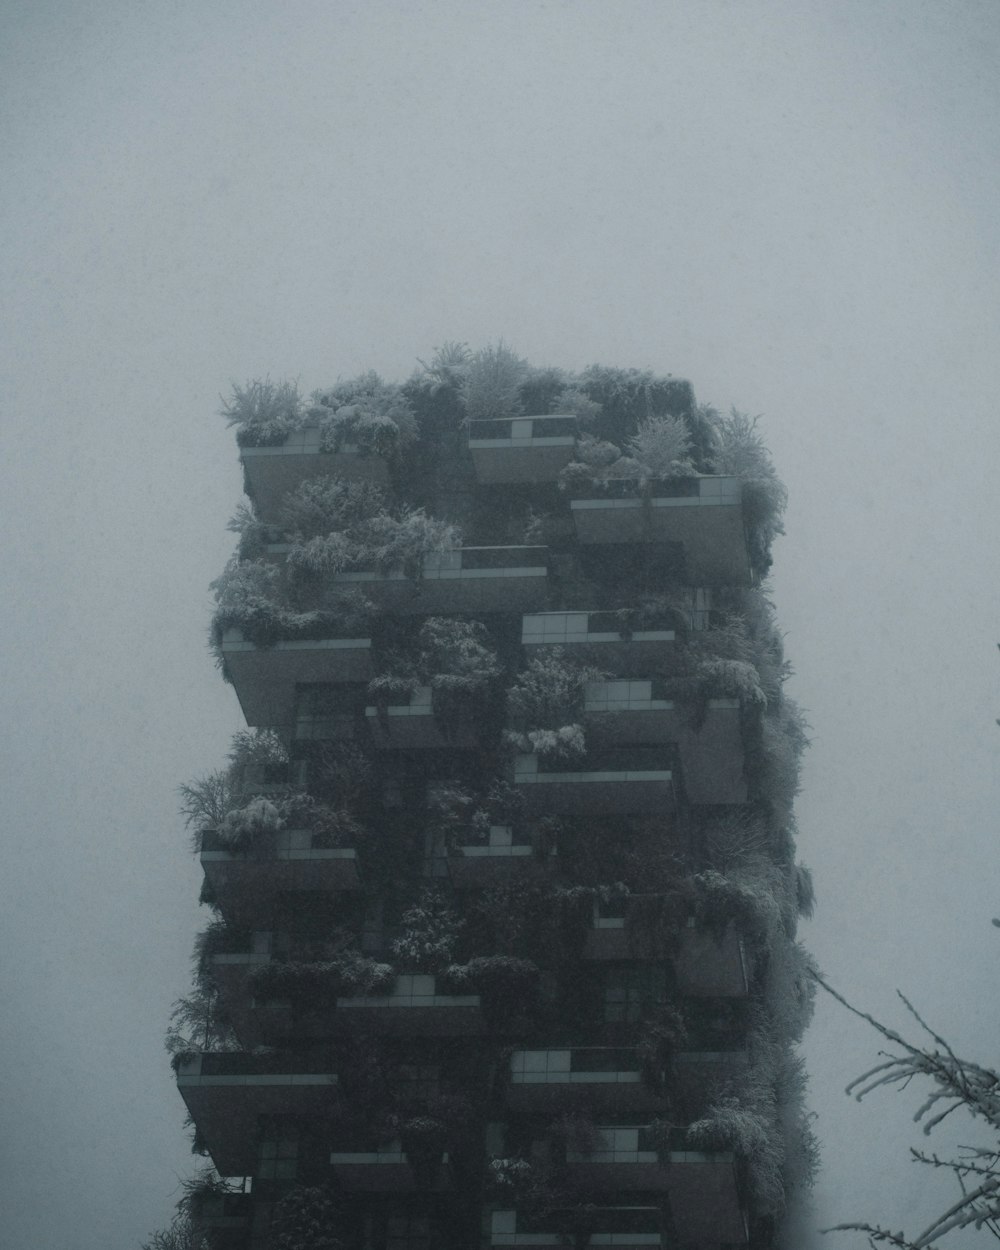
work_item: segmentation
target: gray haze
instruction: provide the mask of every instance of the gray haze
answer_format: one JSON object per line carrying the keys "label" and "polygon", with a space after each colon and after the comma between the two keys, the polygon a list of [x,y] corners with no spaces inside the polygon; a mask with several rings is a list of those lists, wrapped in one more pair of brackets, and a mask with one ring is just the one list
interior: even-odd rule
{"label": "gray haze", "polygon": [[[4,983],[0,1042],[5,1147],[2,1244],[12,1250],[129,1250],[169,1217],[179,1178],[194,1167],[161,1038],[171,1001],[186,990],[199,875],[176,813],[176,783],[220,765],[240,714],[205,650],[209,587],[231,548],[225,524],[241,493],[235,446],[214,410],[232,378],[296,376],[306,390],[371,367],[399,379],[446,338],[482,345],[502,335],[537,365],[631,364],[690,377],[701,400],[758,414],[792,498],[772,584],[797,674],[792,684],[816,731],[799,806],[801,855],[816,873],[820,909],[804,935],[831,980],[855,1001],[902,1025],[893,987],[904,989],[961,1050],[998,1063],[996,813],[999,696],[997,570],[998,503],[1000,12],[994,0],[577,0],[373,0],[171,0],[9,0],[0,7],[2,269],[7,331],[0,358],[6,582],[3,618]],[[841,1089],[875,1058],[875,1035],[824,1000],[806,1045],[826,1167],[794,1250],[859,1246],[860,1237],[817,1237],[812,1228],[855,1216],[915,1229],[951,1190],[906,1162],[916,1091],[854,1105]]]}

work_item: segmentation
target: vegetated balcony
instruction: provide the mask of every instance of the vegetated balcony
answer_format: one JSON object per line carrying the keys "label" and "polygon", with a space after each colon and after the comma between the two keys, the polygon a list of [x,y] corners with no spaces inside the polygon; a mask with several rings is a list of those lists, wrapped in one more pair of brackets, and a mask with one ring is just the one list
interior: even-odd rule
{"label": "vegetated balcony", "polygon": [[386,707],[370,705],[365,708],[366,721],[376,747],[387,749],[476,748],[479,740],[476,724],[472,720],[462,716],[450,716],[445,718],[435,714],[433,691],[430,686],[422,686],[413,691],[408,704],[391,704]]}
{"label": "vegetated balcony", "polygon": [[597,1207],[589,1205],[578,1210],[555,1211],[541,1219],[531,1220],[523,1212],[513,1209],[492,1210],[490,1217],[489,1246],[494,1247],[557,1247],[580,1243],[574,1240],[573,1233],[588,1233],[586,1244],[591,1247],[611,1246],[619,1250],[636,1250],[666,1245],[663,1215],[659,1207],[632,1206]]}
{"label": "vegetated balcony", "polygon": [[247,640],[238,628],[225,630],[221,645],[226,671],[234,687],[247,723],[252,726],[287,726],[293,722],[297,686],[311,684],[329,684],[367,681],[371,675],[371,638],[334,638],[311,640],[278,641],[273,646],[261,647]]}
{"label": "vegetated balcony", "polygon": [[676,809],[674,776],[676,755],[670,746],[609,747],[591,753],[581,762],[545,758],[536,754],[520,754],[514,762],[514,782],[521,790],[529,816],[555,815],[559,816],[612,814],[673,813]]}
{"label": "vegetated balcony", "polygon": [[579,541],[589,544],[656,542],[679,544],[683,550],[688,582],[710,585],[747,585],[752,579],[742,507],[742,486],[739,478],[724,475],[645,480],[629,479],[597,483],[585,496],[572,499],[571,508]]}
{"label": "vegetated balcony", "polygon": [[712,1244],[744,1244],[748,1236],[739,1193],[735,1156],[727,1151],[706,1153],[686,1147],[684,1129],[674,1130],[666,1149],[654,1147],[647,1126],[597,1125],[600,1143],[590,1154],[567,1152],[566,1161],[571,1178],[582,1188],[596,1192],[642,1191],[667,1193],[676,1236],[683,1243]]}
{"label": "vegetated balcony", "polygon": [[305,481],[320,476],[332,475],[348,481],[362,481],[384,486],[388,484],[389,478],[386,461],[376,454],[362,454],[356,446],[345,443],[335,452],[321,451],[319,427],[306,427],[288,435],[283,443],[271,446],[245,447],[241,450],[246,495],[250,497],[260,518],[266,521],[276,520],[285,496]]}
{"label": "vegetated balcony", "polygon": [[314,1059],[302,1054],[226,1052],[198,1054],[180,1063],[177,1074],[178,1088],[221,1176],[244,1176],[252,1174],[256,1158],[258,1118],[263,1115],[323,1115],[331,1110],[337,1099],[337,1075],[324,1070]]}
{"label": "vegetated balcony", "polygon": [[342,1151],[330,1153],[330,1163],[339,1186],[342,1190],[381,1193],[400,1193],[420,1191],[442,1191],[451,1187],[452,1177],[448,1155],[445,1151],[440,1159],[425,1168],[414,1167],[399,1141],[393,1141],[373,1151],[346,1152]]}
{"label": "vegetated balcony", "polygon": [[349,847],[330,848],[322,845],[322,838],[308,829],[284,829],[277,832],[257,835],[252,848],[240,851],[226,846],[213,830],[202,833],[201,864],[214,899],[225,915],[252,918],[267,909],[269,902],[282,893],[318,892],[335,894],[360,889],[356,849]]}
{"label": "vegetated balcony", "polygon": [[[361,570],[335,573],[325,579],[324,586],[332,596],[340,596],[345,591],[360,590],[384,611],[393,613],[439,615],[492,612],[528,612],[544,608],[547,595],[547,546],[465,547],[427,553],[417,576],[411,576],[401,570]],[[290,544],[270,544],[265,551],[269,559],[282,563]]]}
{"label": "vegetated balcony", "polygon": [[747,800],[740,700],[732,698],[709,699],[696,718],[691,709],[661,696],[663,683],[656,680],[626,679],[588,682],[585,689],[584,713],[600,731],[604,741],[627,743],[675,743],[682,765],[687,798],[694,804],[741,804]]}
{"label": "vegetated balcony", "polygon": [[455,888],[489,888],[505,884],[513,880],[523,881],[544,876],[552,870],[556,861],[555,849],[543,854],[526,839],[519,840],[511,826],[490,826],[488,842],[458,845],[451,850],[447,858],[448,872]]}
{"label": "vegetated balcony", "polygon": [[[720,934],[713,933],[679,908],[676,920],[676,945],[671,956],[679,994],[690,997],[743,998],[748,994],[748,979],[743,947],[736,930],[730,927]],[[666,951],[655,951],[656,937],[648,933],[643,925],[644,905],[656,904],[658,895],[633,895],[625,900],[624,914],[619,916],[595,915],[593,926],[586,937],[585,958],[593,961],[627,962],[638,959],[666,958]]]}
{"label": "vegetated balcony", "polygon": [[391,993],[375,997],[338,997],[336,1013],[340,1024],[365,1026],[378,1033],[401,1036],[451,1037],[476,1035],[483,1031],[480,995],[438,994],[434,975],[400,974]]}
{"label": "vegetated balcony", "polygon": [[578,1101],[582,1094],[601,1112],[624,1116],[661,1111],[665,1105],[662,1093],[645,1081],[635,1048],[605,1047],[573,1047],[538,1050],[514,1050],[510,1062],[510,1080],[506,1090],[507,1105],[513,1110],[532,1114],[553,1112]]}
{"label": "vegetated balcony", "polygon": [[469,445],[478,481],[482,484],[555,482],[563,468],[574,458],[579,419],[574,415],[547,415],[473,421],[469,423]]}
{"label": "vegetated balcony", "polygon": [[592,647],[595,662],[609,672],[647,671],[667,662],[675,655],[677,634],[665,619],[661,627],[630,631],[625,629],[620,615],[612,611],[564,611],[527,614],[523,616],[521,641],[528,657],[532,656],[537,648],[555,646],[567,648]]}

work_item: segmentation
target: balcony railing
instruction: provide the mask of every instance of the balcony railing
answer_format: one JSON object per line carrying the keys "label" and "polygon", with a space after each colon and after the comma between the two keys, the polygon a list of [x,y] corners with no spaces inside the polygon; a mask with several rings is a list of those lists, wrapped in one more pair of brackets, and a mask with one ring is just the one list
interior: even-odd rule
{"label": "balcony railing", "polygon": [[479,737],[475,724],[469,719],[452,714],[446,719],[435,716],[433,692],[431,687],[420,687],[415,690],[406,704],[392,704],[382,708],[372,705],[365,707],[366,721],[376,746],[385,749],[426,749],[447,747],[472,749],[478,745]]}
{"label": "balcony railing", "polygon": [[252,726],[289,727],[295,718],[296,686],[311,684],[328,684],[367,681],[371,675],[371,638],[334,638],[315,640],[280,641],[269,647],[260,647],[245,639],[240,629],[228,629],[223,635],[222,650],[226,671],[231,680],[248,724]]}
{"label": "balcony railing", "polygon": [[657,542],[680,544],[684,552],[687,581],[708,585],[750,584],[751,574],[742,507],[742,486],[738,477],[706,476],[675,479],[623,480],[598,483],[570,503],[579,541],[590,544]]}
{"label": "balcony railing", "polygon": [[332,475],[348,481],[362,481],[384,486],[388,484],[389,476],[385,460],[376,454],[362,454],[357,447],[346,443],[337,452],[323,452],[320,448],[320,432],[318,427],[307,427],[288,435],[283,443],[272,446],[244,447],[241,451],[246,494],[253,500],[258,517],[266,521],[276,521],[285,496],[304,482],[319,476]]}
{"label": "balcony railing", "polygon": [[607,749],[567,768],[565,760],[548,762],[537,754],[522,754],[515,759],[514,782],[521,789],[529,815],[637,814],[675,810],[674,753],[670,747],[637,747]]}
{"label": "balcony railing", "polygon": [[263,1115],[323,1115],[331,1110],[337,1099],[337,1076],[317,1065],[311,1057],[293,1053],[261,1054],[229,1052],[199,1054],[179,1064],[177,1086],[221,1176],[246,1176],[252,1173],[255,1161],[258,1118]]}
{"label": "balcony railing", "polygon": [[578,425],[577,416],[571,415],[518,417],[470,422],[469,428],[469,445],[478,481],[485,484],[526,482],[534,483],[555,481],[561,471],[574,457]]}

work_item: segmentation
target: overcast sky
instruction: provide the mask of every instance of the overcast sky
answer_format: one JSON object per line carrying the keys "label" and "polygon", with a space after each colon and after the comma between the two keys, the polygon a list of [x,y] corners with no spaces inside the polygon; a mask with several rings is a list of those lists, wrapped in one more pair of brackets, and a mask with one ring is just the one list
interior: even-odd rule
{"label": "overcast sky", "polygon": [[[176,813],[176,784],[220,765],[240,713],[205,649],[209,588],[232,546],[224,527],[241,493],[235,445],[215,411],[230,382],[268,373],[313,388],[370,367],[399,380],[446,338],[481,345],[502,336],[537,365],[631,364],[691,378],[700,400],[764,415],[761,423],[792,497],[772,585],[814,734],[799,805],[800,853],[815,873],[820,908],[804,935],[830,979],[854,1001],[901,1025],[897,986],[970,1055],[998,1063],[997,915],[998,512],[1000,9],[994,0],[535,0],[369,0],[171,0],[6,0],[0,4],[0,251],[6,331],[0,350],[0,486],[6,535],[2,790],[8,830],[2,880],[3,1232],[10,1250],[130,1250],[167,1219],[192,1160],[161,1038],[171,1001],[187,990],[199,873]],[[806,1046],[825,1168],[794,1250],[856,1248],[860,1238],[815,1236],[812,1228],[859,1217],[917,1230],[920,1218],[953,1198],[946,1182],[906,1163],[917,1091],[851,1103],[842,1086],[876,1059],[876,1036],[823,1000]]]}

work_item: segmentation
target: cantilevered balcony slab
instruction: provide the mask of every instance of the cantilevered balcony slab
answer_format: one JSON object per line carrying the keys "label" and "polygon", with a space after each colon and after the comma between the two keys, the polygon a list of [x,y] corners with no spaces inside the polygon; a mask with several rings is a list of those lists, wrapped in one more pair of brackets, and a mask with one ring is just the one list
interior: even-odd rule
{"label": "cantilevered balcony slab", "polygon": [[260,835],[251,851],[235,851],[226,847],[212,831],[202,834],[201,865],[216,901],[225,915],[252,917],[261,910],[268,910],[270,903],[281,893],[317,892],[333,894],[360,889],[356,850],[352,848],[330,848],[315,844],[320,840],[310,830],[287,829],[271,834]]}
{"label": "cantilevered balcony slab", "polygon": [[489,1246],[497,1248],[517,1248],[521,1250],[537,1250],[574,1244],[571,1239],[574,1230],[585,1227],[589,1231],[588,1247],[614,1247],[618,1250],[645,1250],[666,1245],[663,1214],[659,1207],[621,1205],[603,1208],[588,1206],[585,1211],[557,1211],[533,1222],[523,1212],[513,1209],[493,1210],[490,1215]]}
{"label": "cantilevered balcony slab", "polygon": [[656,671],[676,655],[677,634],[673,628],[664,628],[624,631],[614,612],[565,611],[525,614],[522,621],[522,645],[529,660],[542,647],[558,646],[574,650],[585,647],[590,648],[595,663],[608,671],[619,673]]}
{"label": "cantilevered balcony slab", "polygon": [[339,1188],[348,1191],[391,1194],[421,1191],[441,1192],[451,1187],[452,1176],[447,1153],[436,1163],[425,1169],[415,1169],[397,1141],[375,1151],[350,1152],[342,1151],[330,1153],[330,1163]]}
{"label": "cantilevered balcony slab", "polygon": [[478,481],[482,484],[555,482],[563,468],[574,458],[578,423],[576,415],[549,415],[473,421],[469,423],[469,445]]}
{"label": "cantilevered balcony slab", "polygon": [[524,881],[543,877],[552,871],[557,860],[554,851],[543,856],[528,842],[515,840],[514,830],[507,826],[490,827],[488,843],[461,845],[450,851],[447,861],[448,872],[455,888],[492,888],[514,881]]}
{"label": "cantilevered balcony slab", "polygon": [[276,521],[286,495],[307,480],[323,476],[333,476],[346,481],[362,481],[385,487],[390,479],[384,458],[374,454],[362,454],[357,447],[346,443],[336,452],[322,452],[320,445],[320,431],[318,427],[307,427],[288,435],[283,443],[274,446],[244,447],[241,452],[246,492],[253,502],[258,516],[265,521]]}
{"label": "cantilevered balcony slab", "polygon": [[270,647],[260,647],[245,639],[240,629],[229,629],[223,634],[222,651],[226,671],[232,682],[248,725],[273,727],[290,726],[294,722],[296,686],[304,684],[328,684],[367,681],[371,675],[371,640],[367,638],[336,638],[317,640],[280,641]]}
{"label": "cantilevered balcony slab", "polygon": [[535,1114],[554,1112],[579,1100],[581,1093],[602,1112],[623,1117],[639,1114],[658,1114],[666,1104],[661,1090],[655,1089],[644,1080],[636,1050],[631,1048],[578,1047],[513,1051],[510,1062],[510,1076],[505,1095],[507,1104],[514,1111]]}
{"label": "cantilevered balcony slab", "polygon": [[695,922],[694,917],[678,917],[676,947],[669,956],[665,951],[656,951],[649,937],[643,932],[638,918],[640,898],[651,896],[639,896],[630,900],[623,917],[597,917],[586,938],[585,958],[592,961],[627,962],[638,959],[671,958],[679,994],[690,997],[744,998],[748,993],[748,979],[742,944],[732,926],[719,936]]}
{"label": "cantilevered balcony slab", "polygon": [[337,1099],[337,1075],[320,1069],[304,1057],[286,1053],[261,1055],[237,1052],[200,1054],[180,1064],[177,1076],[178,1088],[221,1176],[244,1176],[252,1173],[256,1159],[258,1119],[265,1115],[323,1115],[331,1110]]}
{"label": "cantilevered balcony slab", "polygon": [[390,1035],[440,1037],[471,1036],[483,1032],[480,997],[476,995],[457,995],[438,993],[434,977],[429,975],[404,974],[398,977],[394,989],[390,994],[374,997],[338,997],[336,1013],[340,1027],[364,1026],[376,1032]]}
{"label": "cantilevered balcony slab", "polygon": [[671,700],[658,697],[657,681],[627,678],[586,683],[584,714],[600,732],[603,741],[619,743],[675,743],[681,761],[687,798],[694,804],[741,804],[747,799],[740,701],[732,698],[710,699],[695,720],[691,710]]}
{"label": "cantilevered balcony slab", "polygon": [[528,816],[561,815],[637,814],[676,811],[672,752],[644,749],[608,752],[606,760],[599,762],[585,761],[571,770],[557,770],[546,766],[537,754],[522,754],[515,758],[514,781],[523,796]]}
{"label": "cantilevered balcony slab", "polygon": [[[323,586],[331,605],[346,591],[359,590],[388,613],[440,615],[492,612],[530,612],[545,608],[547,593],[547,546],[522,546],[468,547],[426,554],[419,575],[411,577],[401,570],[380,571],[362,570],[335,573],[324,579]],[[290,544],[269,544],[265,557],[282,566]]]}
{"label": "cantilevered balcony slab", "polygon": [[655,479],[647,483],[626,480],[603,483],[585,497],[575,498],[570,502],[578,539],[585,544],[609,544],[655,542],[679,544],[683,550],[688,581],[709,585],[747,585],[752,580],[742,506],[742,484],[737,477],[703,476],[675,479]]}
{"label": "cantilevered balcony slab", "polygon": [[478,745],[478,734],[475,726],[470,720],[460,717],[450,717],[446,720],[435,717],[432,687],[420,687],[412,693],[409,703],[380,708],[371,704],[365,708],[366,721],[376,747],[384,749],[429,749],[445,747],[471,749]]}

